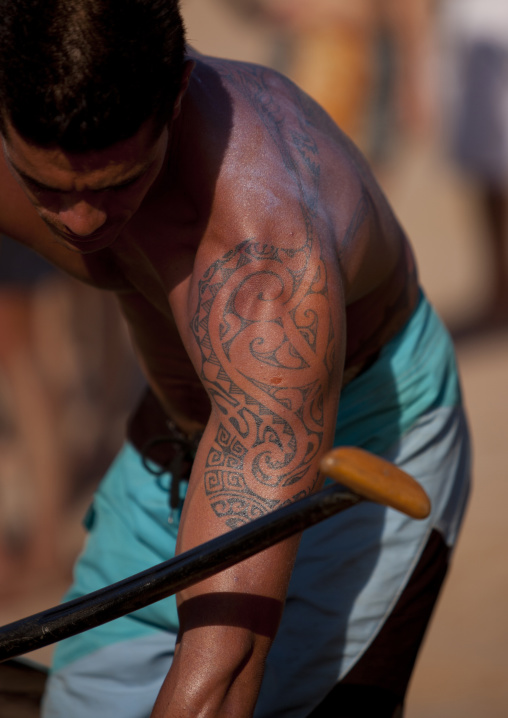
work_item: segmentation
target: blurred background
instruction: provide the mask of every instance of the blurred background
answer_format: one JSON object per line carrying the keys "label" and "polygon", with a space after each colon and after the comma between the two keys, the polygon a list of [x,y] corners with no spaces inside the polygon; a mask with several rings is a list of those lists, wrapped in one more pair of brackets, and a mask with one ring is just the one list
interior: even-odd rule
{"label": "blurred background", "polygon": [[[508,596],[508,520],[508,197],[508,2],[501,0],[181,0],[190,42],[201,52],[270,65],[291,77],[322,105],[363,150],[415,248],[424,288],[448,325],[455,340],[474,442],[474,487],[472,498],[446,587],[433,620],[410,687],[406,718],[504,718],[508,713],[508,617],[504,614]],[[56,604],[68,584],[73,559],[84,541],[80,522],[93,490],[121,442],[127,415],[143,385],[113,298],[73,282],[6,239],[0,249],[0,625]],[[45,648],[34,657],[47,663],[51,650]]]}

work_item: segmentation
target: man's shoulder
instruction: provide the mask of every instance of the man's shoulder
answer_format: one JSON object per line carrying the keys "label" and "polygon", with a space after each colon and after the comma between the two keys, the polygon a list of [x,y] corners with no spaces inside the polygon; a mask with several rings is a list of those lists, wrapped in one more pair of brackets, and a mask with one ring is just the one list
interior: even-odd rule
{"label": "man's shoulder", "polygon": [[[391,211],[367,163],[357,148],[318,105],[283,76],[267,68],[242,62],[205,57],[201,61],[207,70],[197,68],[197,78],[205,84],[206,72],[217,73],[223,84],[222,92],[229,96],[230,122],[226,122],[228,103],[221,106],[222,113],[202,113],[208,126],[214,126],[214,117],[220,119],[216,133],[195,132],[193,138],[215,136],[214,150],[210,150],[210,143],[203,145],[201,154],[213,158],[207,175],[213,187],[207,211],[208,242],[202,244],[218,259],[218,250],[226,245],[223,256],[246,240],[279,248],[303,238],[313,237],[334,245],[343,267],[358,266],[360,257],[366,257],[362,265],[378,265],[380,252],[388,244],[395,252],[399,233]],[[193,172],[190,184],[202,198],[203,174]]]}
{"label": "man's shoulder", "polygon": [[245,60],[223,57],[216,55],[207,55],[199,52],[193,48],[189,48],[188,57],[196,63],[194,73],[203,78],[210,77],[214,72],[219,77],[226,81],[235,77],[248,76],[264,76],[273,80],[292,84],[288,77],[282,74],[274,68],[254,62]]}
{"label": "man's shoulder", "polygon": [[264,123],[286,121],[295,115],[301,116],[302,121],[315,120],[310,114],[315,111],[324,115],[324,111],[315,103],[286,75],[271,67],[247,61],[213,56],[207,56],[197,53],[189,55],[196,63],[193,72],[194,88],[205,103],[207,109],[220,113],[222,123],[236,125],[245,122],[250,123],[252,119],[256,118]]}

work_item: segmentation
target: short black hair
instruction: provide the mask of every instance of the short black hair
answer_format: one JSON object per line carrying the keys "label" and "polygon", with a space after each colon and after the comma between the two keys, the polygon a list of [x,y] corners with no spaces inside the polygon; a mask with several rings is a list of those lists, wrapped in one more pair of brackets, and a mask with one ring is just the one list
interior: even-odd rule
{"label": "short black hair", "polygon": [[148,119],[153,118],[155,132],[160,133],[170,118],[180,87],[185,56],[185,31],[178,0],[0,0],[0,131],[8,138],[6,119],[26,141],[43,147],[58,146],[69,153],[101,149],[133,136]]}

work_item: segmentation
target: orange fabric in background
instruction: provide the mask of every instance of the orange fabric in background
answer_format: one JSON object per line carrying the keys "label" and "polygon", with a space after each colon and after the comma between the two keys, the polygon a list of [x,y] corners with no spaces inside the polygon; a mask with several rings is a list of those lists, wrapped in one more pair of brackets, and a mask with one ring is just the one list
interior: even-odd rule
{"label": "orange fabric in background", "polygon": [[362,146],[368,103],[373,85],[373,32],[370,22],[364,26],[350,23],[344,23],[312,28],[300,35],[296,44],[291,72],[293,78],[304,90],[321,104],[337,123],[353,140]]}

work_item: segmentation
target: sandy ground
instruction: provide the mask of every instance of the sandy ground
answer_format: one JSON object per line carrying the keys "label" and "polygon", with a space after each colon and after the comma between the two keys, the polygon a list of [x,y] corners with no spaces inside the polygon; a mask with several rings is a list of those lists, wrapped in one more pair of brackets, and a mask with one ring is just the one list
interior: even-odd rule
{"label": "sandy ground", "polygon": [[[508,618],[505,610],[508,594],[508,524],[505,513],[508,496],[507,476],[508,450],[508,332],[460,342],[457,347],[465,399],[469,413],[474,445],[474,490],[445,590],[439,603],[417,665],[409,693],[406,718],[504,718],[508,713]],[[468,318],[485,295],[488,279],[481,243],[483,225],[473,193],[445,162],[435,143],[430,142],[402,147],[391,167],[383,173],[382,183],[401,221],[412,239],[427,294],[447,320],[455,322]],[[269,33],[255,31],[231,19],[220,0],[185,0],[184,9],[192,42],[202,51],[265,62],[270,62]],[[0,625],[56,603],[68,579],[66,575],[48,575],[14,596],[0,595]],[[74,529],[67,549],[71,554],[79,545],[82,534]],[[46,649],[36,655],[39,660],[48,661],[50,650]]]}

